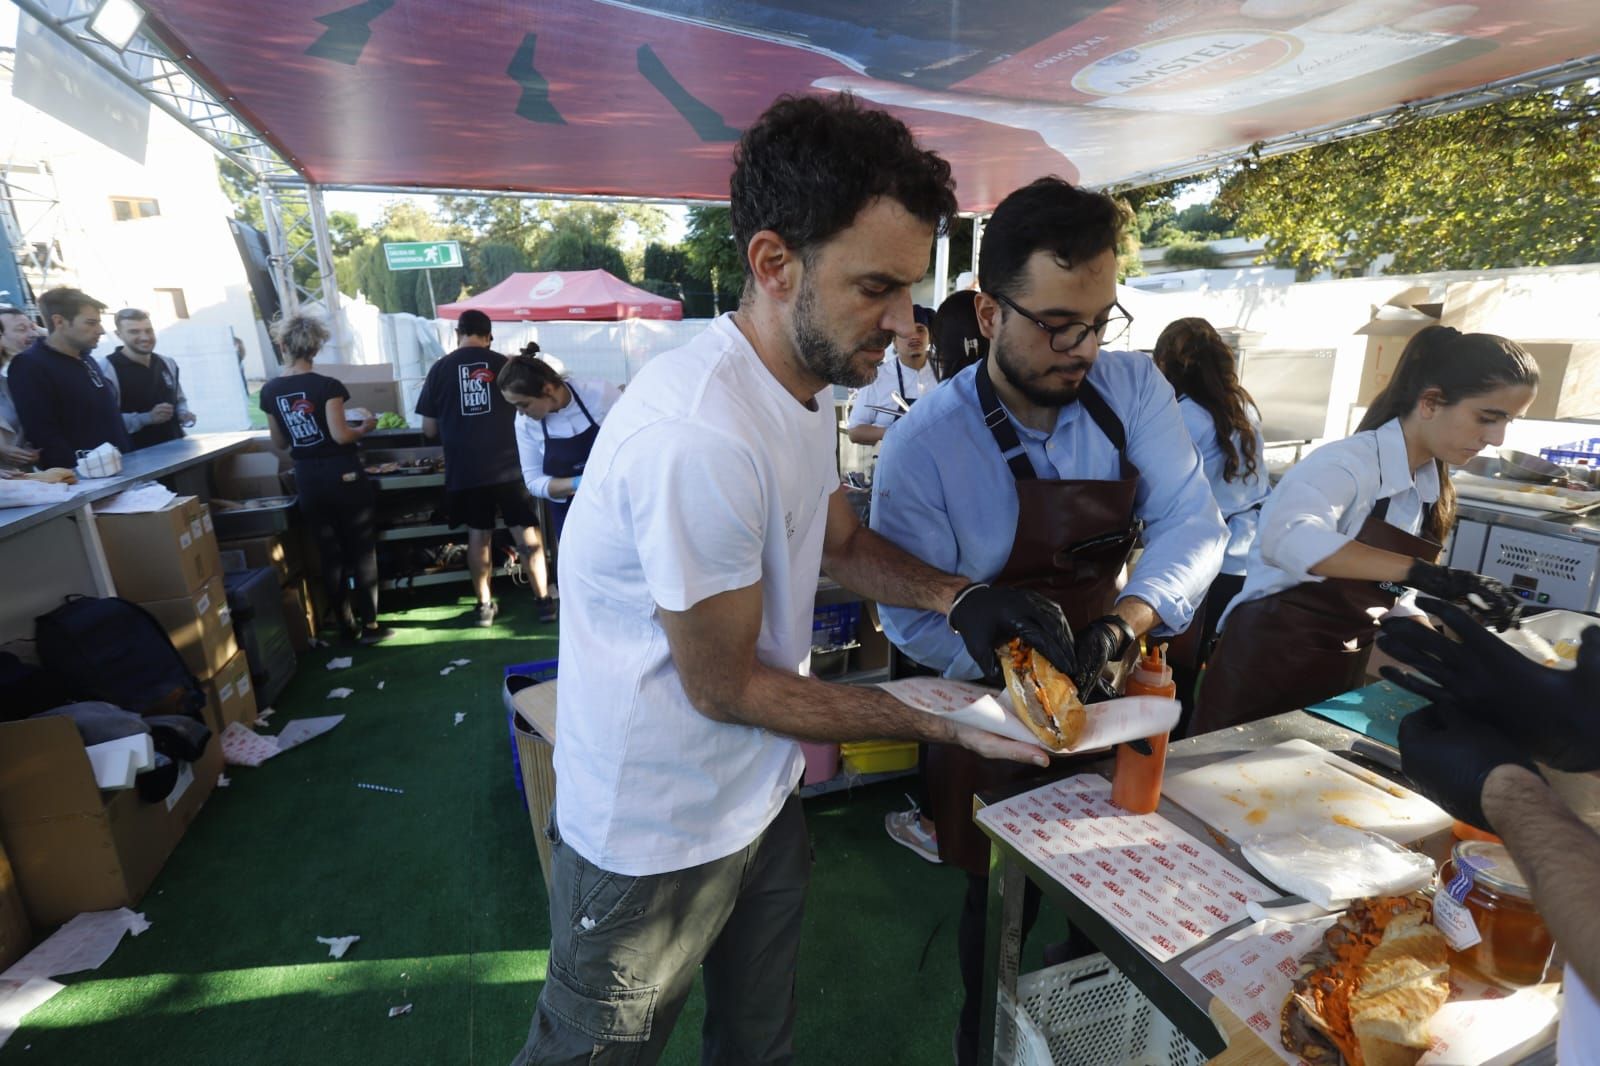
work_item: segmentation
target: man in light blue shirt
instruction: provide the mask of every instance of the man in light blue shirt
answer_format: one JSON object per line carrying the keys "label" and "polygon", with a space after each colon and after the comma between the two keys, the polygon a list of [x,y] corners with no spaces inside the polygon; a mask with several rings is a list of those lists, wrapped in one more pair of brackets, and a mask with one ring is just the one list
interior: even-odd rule
{"label": "man in light blue shirt", "polygon": [[[1108,665],[1124,660],[1140,636],[1177,633],[1187,627],[1221,565],[1227,532],[1169,384],[1144,354],[1101,349],[1124,333],[1129,319],[1116,300],[1117,255],[1123,215],[1109,198],[1049,177],[1011,193],[997,208],[984,232],[976,307],[980,326],[990,341],[989,355],[920,401],[885,438],[874,481],[872,527],[908,553],[977,582],[1029,589],[1056,601],[1074,627],[1078,689],[1089,699]],[[1018,779],[1016,773],[933,744],[926,760],[926,786],[942,861],[963,867],[970,877],[957,940],[966,998],[956,1033],[957,1063],[975,1061],[982,971],[988,846],[971,821],[971,794]],[[883,608],[886,635],[910,658],[945,677],[971,679],[984,674],[940,615],[925,610]],[[1136,539],[1145,550],[1125,587],[1119,581]],[[1036,894],[1023,909],[1036,912]]]}

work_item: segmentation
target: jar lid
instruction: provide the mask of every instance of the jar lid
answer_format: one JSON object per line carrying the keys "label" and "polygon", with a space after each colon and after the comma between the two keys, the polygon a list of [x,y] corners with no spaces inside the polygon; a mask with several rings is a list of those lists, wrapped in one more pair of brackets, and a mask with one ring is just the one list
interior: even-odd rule
{"label": "jar lid", "polygon": [[1527,881],[1504,845],[1485,841],[1461,841],[1454,846],[1452,854],[1457,869],[1470,868],[1473,879],[1492,891],[1531,901],[1531,893]]}

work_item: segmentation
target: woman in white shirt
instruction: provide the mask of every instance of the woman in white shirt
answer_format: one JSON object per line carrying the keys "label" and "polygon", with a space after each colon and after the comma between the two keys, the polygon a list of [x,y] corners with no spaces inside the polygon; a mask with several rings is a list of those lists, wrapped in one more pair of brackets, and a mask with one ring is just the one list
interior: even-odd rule
{"label": "woman in white shirt", "polygon": [[510,358],[495,380],[505,400],[520,411],[515,427],[520,464],[528,492],[547,501],[552,528],[547,534],[558,543],[570,501],[577,490],[601,424],[621,393],[616,387],[604,381],[568,379],[537,355],[538,345],[531,342],[520,355]]}
{"label": "woman in white shirt", "polygon": [[1288,472],[1264,505],[1243,588],[1221,620],[1222,635],[1204,675],[1191,733],[1208,732],[1314,704],[1362,684],[1378,617],[1397,608],[1397,598],[1407,587],[1479,610],[1491,624],[1505,624],[1521,602],[1494,579],[1437,565],[1434,561],[1454,521],[1454,494],[1446,467],[1463,465],[1486,447],[1502,444],[1508,422],[1526,412],[1536,393],[1539,372],[1531,356],[1514,342],[1488,334],[1463,334],[1448,326],[1431,326],[1415,335],[1405,348],[1389,385],[1376,397],[1355,435],[1317,449]]}
{"label": "woman in white shirt", "polygon": [[1202,662],[1213,640],[1220,617],[1243,586],[1248,555],[1256,536],[1260,511],[1271,490],[1264,464],[1264,449],[1259,412],[1251,396],[1238,381],[1234,355],[1206,318],[1175,319],[1160,334],[1153,353],[1155,364],[1175,390],[1185,425],[1199,452],[1204,471],[1228,529],[1229,539],[1220,575],[1212,582],[1205,603],[1198,650]]}

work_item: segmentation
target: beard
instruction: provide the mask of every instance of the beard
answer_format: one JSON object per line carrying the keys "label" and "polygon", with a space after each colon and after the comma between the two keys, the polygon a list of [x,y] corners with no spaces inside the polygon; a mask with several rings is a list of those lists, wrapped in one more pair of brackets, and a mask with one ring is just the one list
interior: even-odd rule
{"label": "beard", "polygon": [[815,290],[808,279],[802,280],[792,319],[795,348],[800,361],[806,370],[832,385],[860,388],[876,380],[877,365],[861,366],[856,359],[864,349],[885,349],[895,339],[892,332],[882,331],[874,332],[853,348],[842,345],[827,332],[818,310]]}
{"label": "beard", "polygon": [[[1006,381],[1031,403],[1040,407],[1063,407],[1076,400],[1081,382],[1070,382],[1055,386],[1043,384],[1044,373],[1027,369],[1008,355],[1007,348],[998,336],[991,341],[990,355],[995,361]],[[1058,363],[1052,364],[1049,370],[1059,369],[1060,363],[1092,365],[1085,361],[1057,355]]]}

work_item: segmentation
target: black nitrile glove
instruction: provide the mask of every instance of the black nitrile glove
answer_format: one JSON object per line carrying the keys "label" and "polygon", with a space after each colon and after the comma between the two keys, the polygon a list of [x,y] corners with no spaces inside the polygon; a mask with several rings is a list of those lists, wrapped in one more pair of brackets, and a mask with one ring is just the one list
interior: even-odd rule
{"label": "black nitrile glove", "polygon": [[1376,643],[1384,652],[1427,677],[1385,666],[1380,671],[1386,679],[1427,699],[1445,711],[1460,712],[1505,733],[1527,755],[1557,769],[1572,772],[1600,771],[1600,624],[1584,631],[1575,669],[1559,670],[1534,662],[1472,620],[1464,610],[1438,601],[1419,599],[1418,606],[1438,617],[1460,637],[1460,643],[1411,619],[1386,621]]}
{"label": "black nitrile glove", "polygon": [[1492,771],[1504,764],[1520,765],[1538,772],[1505,734],[1465,714],[1427,705],[1403,718],[1398,729],[1402,771],[1417,791],[1456,818],[1485,831],[1494,831],[1482,808],[1483,787]]}
{"label": "black nitrile glove", "polygon": [[1522,601],[1497,580],[1465,569],[1451,569],[1418,559],[1414,561],[1403,583],[1430,596],[1464,606],[1488,625],[1503,629],[1515,621],[1523,606]]}
{"label": "black nitrile glove", "polygon": [[1038,593],[974,583],[958,594],[948,617],[949,626],[962,637],[968,654],[987,677],[997,670],[995,651],[1015,638],[1042,654],[1056,668],[1069,676],[1075,676],[1076,665],[1070,628],[1059,606]]}
{"label": "black nitrile glove", "polygon": [[1106,664],[1121,659],[1136,638],[1131,626],[1118,615],[1107,615],[1091,623],[1078,634],[1074,647],[1078,668],[1072,676],[1082,699],[1086,703],[1092,701]]}

